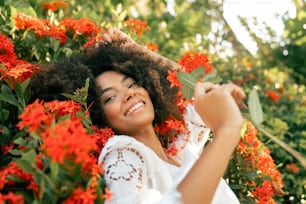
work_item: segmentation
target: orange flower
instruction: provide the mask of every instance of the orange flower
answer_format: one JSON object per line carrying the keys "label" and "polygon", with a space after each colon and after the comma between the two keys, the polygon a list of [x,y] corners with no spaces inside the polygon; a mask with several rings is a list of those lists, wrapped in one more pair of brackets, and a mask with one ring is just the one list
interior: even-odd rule
{"label": "orange flower", "polygon": [[113,195],[109,190],[108,188],[105,188],[105,192],[103,196],[102,194],[102,198],[109,201],[112,199]]}
{"label": "orange flower", "polygon": [[181,58],[180,57],[179,63],[182,67],[183,71],[190,72],[195,69],[199,67],[204,67],[206,73],[214,71],[211,65],[210,64],[209,58],[206,55],[195,52],[187,52],[184,54],[186,55]]}
{"label": "orange flower", "polygon": [[267,180],[265,181],[263,181],[262,185],[258,187],[250,193],[256,198],[257,202],[255,203],[260,204],[272,204],[276,203],[272,197],[274,194],[274,193],[271,181]]}
{"label": "orange flower", "polygon": [[147,43],[146,46],[146,48],[153,51],[157,51],[158,49],[158,45],[154,43]]}
{"label": "orange flower", "polygon": [[13,44],[8,37],[0,33],[0,43],[1,41],[0,48],[0,63],[5,64],[3,63],[8,63],[15,62],[17,59],[17,57],[14,51],[14,46]]}
{"label": "orange flower", "polygon": [[65,115],[70,114],[74,119],[76,116],[76,114],[77,112],[82,110],[82,108],[80,104],[74,101],[70,100],[62,101],[61,101],[56,100],[52,101],[45,103],[46,106],[51,113],[55,113],[56,117],[64,116]]}
{"label": "orange flower", "polygon": [[94,130],[95,134],[94,134],[96,138],[98,149],[102,149],[108,140],[109,139],[114,136],[114,133],[112,129],[110,128],[98,128],[97,126],[93,126]]}
{"label": "orange flower", "polygon": [[5,203],[20,204],[24,204],[24,200],[22,195],[18,194],[15,194],[11,192],[7,192],[9,193],[5,195],[0,193],[0,203]]}
{"label": "orange flower", "polygon": [[32,187],[34,186],[33,182],[34,182],[33,176],[34,175],[23,172],[14,162],[11,162],[8,166],[1,169],[0,170],[0,181],[1,179],[0,186],[0,190],[4,188],[5,185],[14,185],[15,183],[15,179],[11,179],[13,175],[14,176],[17,177],[27,183],[29,183],[29,184],[28,188],[33,189]]}
{"label": "orange flower", "polygon": [[37,100],[33,103],[27,105],[24,112],[19,115],[19,118],[22,120],[16,125],[20,129],[26,128],[27,133],[28,132],[38,132],[42,129],[43,129],[45,125],[49,125],[54,118],[49,114],[47,113],[43,104],[44,103],[38,100]]}
{"label": "orange flower", "polygon": [[131,31],[136,33],[137,36],[141,36],[144,29],[145,30],[151,30],[151,29],[147,22],[145,21],[143,21],[131,18],[132,19],[130,19],[126,21],[125,20],[125,24],[129,27]]}
{"label": "orange flower", "polygon": [[76,164],[84,162],[90,159],[90,152],[97,149],[96,142],[94,138],[89,136],[80,119],[78,118],[72,120],[69,119],[63,120],[57,123],[51,128],[47,129],[46,131],[41,134],[43,140],[43,144],[41,147],[42,150],[45,151],[48,156],[54,161],[64,164],[65,160],[74,162]]}
{"label": "orange flower", "polygon": [[95,194],[94,189],[89,189],[91,188],[86,189],[86,191],[85,191],[80,187],[74,190],[72,194],[68,199],[63,202],[65,204],[73,204],[77,203],[82,204],[93,204],[96,202],[94,202],[97,197]]}
{"label": "orange flower", "polygon": [[271,90],[268,90],[267,93],[268,97],[274,102],[278,102],[281,98],[280,95],[275,92]]}
{"label": "orange flower", "polygon": [[65,27],[65,30],[73,32],[76,35],[81,35],[89,37],[93,37],[97,35],[97,34],[101,32],[101,28],[98,26],[91,20],[87,18],[82,18],[78,20],[76,20],[71,18],[67,18],[60,22],[59,28],[60,27]]}
{"label": "orange flower", "polygon": [[33,17],[25,15],[25,14],[18,13],[15,17],[16,28],[20,30],[31,30],[39,37],[50,37],[59,38],[61,43],[64,44],[67,40],[67,36],[66,38],[65,32],[60,26],[56,26],[49,21],[45,19],[34,19]]}
{"label": "orange flower", "polygon": [[43,3],[41,5],[43,9],[43,13],[44,12],[48,10],[52,10],[51,11],[55,12],[60,9],[64,9],[65,10],[68,5],[68,3],[63,1],[57,1],[53,2]]}
{"label": "orange flower", "polygon": [[177,87],[182,87],[182,85],[178,79],[176,74],[178,73],[176,71],[172,71],[168,70],[168,74],[167,79],[171,84],[170,87],[172,88],[176,86]]}
{"label": "orange flower", "polygon": [[296,164],[292,162],[292,163],[287,164],[286,166],[286,170],[290,171],[290,172],[294,173],[294,174],[299,172],[299,168]]}

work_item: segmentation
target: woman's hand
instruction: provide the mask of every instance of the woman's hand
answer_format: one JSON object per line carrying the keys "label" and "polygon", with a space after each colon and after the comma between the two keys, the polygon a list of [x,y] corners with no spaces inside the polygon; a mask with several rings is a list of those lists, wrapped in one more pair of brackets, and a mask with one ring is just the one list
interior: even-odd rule
{"label": "woman's hand", "polygon": [[102,38],[102,42],[105,43],[121,42],[130,43],[135,43],[135,41],[131,39],[128,35],[121,31],[117,29],[113,29],[111,28],[104,32],[103,31]]}
{"label": "woman's hand", "polygon": [[239,107],[241,108],[245,107],[243,100],[245,98],[245,94],[241,88],[236,85],[232,84],[226,84],[221,86],[215,85],[211,83],[198,83],[195,88],[195,108],[198,113],[201,117],[205,124],[215,133],[221,130],[224,131],[224,130],[229,131],[235,135],[239,136],[240,130],[242,126],[243,122],[243,118],[240,111]]}

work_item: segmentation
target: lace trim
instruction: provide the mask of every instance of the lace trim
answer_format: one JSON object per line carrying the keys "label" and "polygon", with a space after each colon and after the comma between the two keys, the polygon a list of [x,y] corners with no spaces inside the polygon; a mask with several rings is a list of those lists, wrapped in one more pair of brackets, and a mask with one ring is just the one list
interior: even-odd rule
{"label": "lace trim", "polygon": [[[137,182],[136,186],[138,190],[142,189],[143,185],[143,170],[141,167],[145,162],[143,157],[140,152],[135,149],[136,148],[128,147],[122,147],[124,148],[119,148],[114,150],[107,153],[102,161],[104,163],[110,155],[117,157],[115,158],[109,159],[109,161],[114,161],[113,163],[109,164],[106,166],[104,166],[105,174],[110,180],[117,181],[124,181],[128,182],[133,180],[137,180]],[[130,155],[135,158],[129,161],[125,159],[126,155]]]}

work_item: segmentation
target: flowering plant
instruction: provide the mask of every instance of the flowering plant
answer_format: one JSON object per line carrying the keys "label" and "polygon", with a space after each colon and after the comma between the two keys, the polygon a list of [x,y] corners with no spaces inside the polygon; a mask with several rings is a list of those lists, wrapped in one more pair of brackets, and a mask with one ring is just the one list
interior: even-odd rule
{"label": "flowering plant", "polygon": [[[31,75],[39,70],[35,62],[52,62],[73,54],[94,43],[100,39],[102,23],[98,24],[87,18],[66,17],[69,6],[67,2],[59,1],[38,5],[34,7],[24,1],[8,1],[0,2],[1,6],[0,11],[0,73],[0,134],[0,203],[28,203],[32,202],[43,203],[102,203],[106,199],[111,199],[111,192],[104,188],[102,167],[96,164],[96,156],[101,147],[113,133],[110,129],[98,129],[92,125],[87,112],[88,108],[84,100],[86,93],[86,83],[83,90],[78,90],[75,95],[66,95],[70,100],[63,102],[57,101],[49,102],[37,101],[28,105],[29,98],[27,88]],[[273,203],[272,196],[281,191],[282,181],[268,149],[257,137],[257,130],[249,121],[246,126],[246,131],[236,150],[227,172],[226,177],[241,201],[246,201],[261,203]],[[218,77],[205,55],[197,53],[189,53],[178,61],[194,79],[205,70],[205,77],[218,81]],[[139,20],[132,19],[123,23],[128,27],[139,37],[146,30],[151,30],[147,23]],[[165,126],[157,127],[161,134],[171,128],[179,132],[184,130],[183,124],[170,118],[165,121]],[[285,167],[294,173],[299,170],[292,162]],[[281,100],[272,92],[267,92],[268,96],[275,102]],[[157,50],[158,46],[152,43],[147,43],[147,49]],[[185,103],[180,96],[177,104],[183,109]],[[178,149],[168,148],[168,154],[175,154]],[[127,16],[118,14],[119,21],[123,21]],[[176,73],[169,73],[169,78],[175,79]],[[177,78],[171,84],[180,86]],[[16,5],[22,2],[22,6]]]}
{"label": "flowering plant", "polygon": [[[237,147],[230,164],[230,167],[225,177],[229,182],[229,183],[239,196],[241,202],[271,203],[275,203],[273,196],[283,194],[282,190],[283,182],[280,172],[276,168],[274,161],[271,156],[269,150],[257,137],[257,131],[252,122],[246,121],[241,131],[241,139]],[[185,56],[180,59],[179,63],[182,67],[182,69],[178,71],[169,71],[169,75],[168,79],[173,86],[181,87],[182,92],[184,99],[192,100],[195,85],[197,81],[217,83],[222,80],[213,69],[209,62],[208,57],[203,54],[187,52]],[[249,95],[249,103],[251,117],[256,123],[260,123],[262,119],[262,112],[257,94],[256,92],[251,91]],[[235,171],[240,171],[240,173],[236,175]]]}

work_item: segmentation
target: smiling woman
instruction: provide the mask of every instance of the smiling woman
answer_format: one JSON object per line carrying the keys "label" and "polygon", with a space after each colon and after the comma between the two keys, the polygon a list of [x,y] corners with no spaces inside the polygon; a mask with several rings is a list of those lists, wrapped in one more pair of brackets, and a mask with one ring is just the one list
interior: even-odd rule
{"label": "smiling woman", "polygon": [[[96,126],[112,128],[116,134],[106,142],[99,157],[99,163],[103,164],[105,182],[114,197],[104,203],[135,203],[139,204],[152,203],[160,204],[195,203],[239,203],[237,197],[222,178],[232,154],[240,139],[240,131],[243,121],[239,106],[245,96],[244,92],[236,85],[230,84],[219,86],[209,83],[197,83],[194,93],[194,99],[193,103],[181,100],[178,87],[171,88],[170,83],[167,79],[169,70],[177,69],[178,65],[163,57],[142,48],[120,31],[111,30],[103,37],[109,41],[101,43],[66,61],[52,65],[50,69],[45,69],[35,77],[32,83],[32,87],[38,97],[42,96],[39,92],[44,93],[43,97],[51,99],[62,99],[58,91],[72,93],[78,88],[84,86],[86,79],[90,79],[87,102],[92,105],[89,109],[92,121]],[[209,138],[210,130],[214,133],[214,141],[204,146]],[[163,130],[160,125],[167,122],[169,129]],[[43,86],[33,86],[36,82],[41,82]]]}

